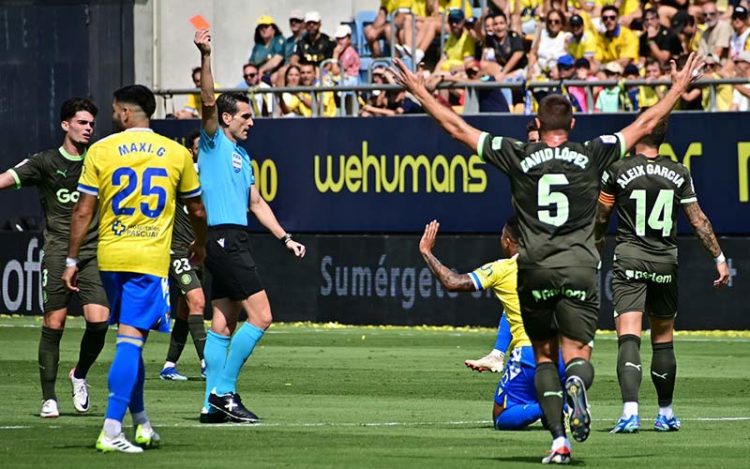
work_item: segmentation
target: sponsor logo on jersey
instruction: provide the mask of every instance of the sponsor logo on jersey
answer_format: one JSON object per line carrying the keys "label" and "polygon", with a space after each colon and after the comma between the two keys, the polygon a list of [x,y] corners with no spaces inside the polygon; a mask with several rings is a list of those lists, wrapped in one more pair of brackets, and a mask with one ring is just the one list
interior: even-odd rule
{"label": "sponsor logo on jersey", "polygon": [[115,235],[116,236],[120,236],[124,233],[127,228],[125,224],[118,220],[117,220],[113,223],[112,228],[112,230]]}
{"label": "sponsor logo on jersey", "polygon": [[600,136],[601,141],[606,144],[616,144],[617,142],[617,137],[613,135],[602,135],[604,136]]}
{"label": "sponsor logo on jersey", "polygon": [[64,188],[60,188],[56,193],[56,197],[58,201],[62,204],[72,203],[74,204],[78,202],[79,198],[79,191],[70,191]]}

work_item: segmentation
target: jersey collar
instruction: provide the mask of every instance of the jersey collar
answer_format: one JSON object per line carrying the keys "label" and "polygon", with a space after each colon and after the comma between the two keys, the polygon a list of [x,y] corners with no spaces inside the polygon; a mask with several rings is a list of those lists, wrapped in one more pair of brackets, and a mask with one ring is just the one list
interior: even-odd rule
{"label": "jersey collar", "polygon": [[125,132],[153,132],[153,129],[149,128],[134,127],[132,128],[125,129]]}
{"label": "jersey collar", "polygon": [[59,153],[66,159],[72,161],[82,161],[86,154],[86,150],[83,155],[74,155],[66,151],[64,147],[60,146],[58,149]]}

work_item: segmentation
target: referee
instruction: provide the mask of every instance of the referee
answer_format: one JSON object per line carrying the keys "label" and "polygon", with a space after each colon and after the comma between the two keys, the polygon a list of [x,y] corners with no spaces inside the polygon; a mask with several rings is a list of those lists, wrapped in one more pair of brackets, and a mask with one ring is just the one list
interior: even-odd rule
{"label": "referee", "polygon": [[[303,258],[306,249],[281,227],[269,205],[262,199],[255,184],[249,155],[238,143],[246,139],[253,122],[249,98],[242,93],[225,93],[215,98],[210,56],[211,52],[211,37],[208,30],[196,32],[194,42],[201,53],[201,72],[202,120],[198,164],[204,202],[208,215],[207,259],[205,264],[213,276],[212,299],[213,315],[212,324],[205,343],[206,385],[205,399],[200,418],[201,423],[220,423],[229,420],[241,422],[256,422],[259,418],[244,406],[236,389],[237,380],[242,367],[272,321],[271,308],[251,255],[249,236],[247,230],[247,205],[258,221],[283,243],[296,257]],[[233,336],[241,308],[247,312],[248,319]]]}

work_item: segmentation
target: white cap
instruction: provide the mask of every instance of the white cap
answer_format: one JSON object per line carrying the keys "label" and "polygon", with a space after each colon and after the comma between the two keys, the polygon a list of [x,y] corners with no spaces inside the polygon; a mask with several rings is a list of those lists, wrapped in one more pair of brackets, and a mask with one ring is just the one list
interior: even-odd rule
{"label": "white cap", "polygon": [[304,14],[304,21],[305,23],[309,22],[320,23],[321,21],[321,17],[318,11],[310,11]]}
{"label": "white cap", "polygon": [[292,10],[289,16],[289,20],[290,19],[304,20],[305,16],[303,11],[298,9],[294,9],[296,10]]}
{"label": "white cap", "polygon": [[617,62],[612,61],[606,64],[603,69],[606,71],[617,74],[622,74],[623,72],[623,67]]}
{"label": "white cap", "polygon": [[336,28],[334,36],[336,39],[343,38],[352,34],[352,31],[349,25],[341,24]]}

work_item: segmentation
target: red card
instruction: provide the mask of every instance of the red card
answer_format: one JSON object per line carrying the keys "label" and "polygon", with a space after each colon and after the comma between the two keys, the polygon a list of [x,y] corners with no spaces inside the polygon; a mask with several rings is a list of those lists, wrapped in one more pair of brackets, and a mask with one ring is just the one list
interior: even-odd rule
{"label": "red card", "polygon": [[202,15],[196,15],[189,19],[189,21],[193,26],[197,30],[206,30],[210,29],[209,23],[207,21]]}

